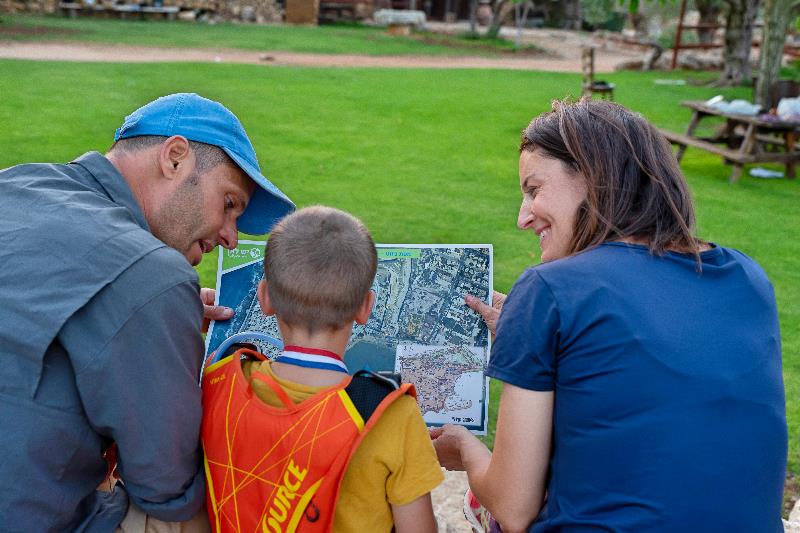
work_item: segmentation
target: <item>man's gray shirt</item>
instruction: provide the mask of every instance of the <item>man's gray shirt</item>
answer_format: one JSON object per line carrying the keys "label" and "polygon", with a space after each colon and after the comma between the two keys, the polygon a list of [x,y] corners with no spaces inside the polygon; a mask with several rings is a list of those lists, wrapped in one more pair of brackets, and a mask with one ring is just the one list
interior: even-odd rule
{"label": "man's gray shirt", "polygon": [[[183,256],[154,237],[126,181],[105,157],[93,151],[66,165],[26,164],[0,171],[0,305],[5,312],[0,324],[0,519],[2,531],[114,531],[127,510],[129,498],[150,515],[168,521],[190,519],[204,504],[205,490],[199,445],[201,403],[198,379],[204,347],[199,330],[202,314],[197,275]],[[118,468],[125,485],[108,494],[94,490],[105,477],[106,464],[101,454],[114,442],[118,443]]]}

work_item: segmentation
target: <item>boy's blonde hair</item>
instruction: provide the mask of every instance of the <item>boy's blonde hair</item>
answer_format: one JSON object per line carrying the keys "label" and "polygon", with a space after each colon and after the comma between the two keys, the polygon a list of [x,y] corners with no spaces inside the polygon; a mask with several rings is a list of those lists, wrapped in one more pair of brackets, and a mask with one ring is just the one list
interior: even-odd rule
{"label": "boy's blonde hair", "polygon": [[366,227],[355,217],[338,209],[322,206],[312,206],[298,211],[282,219],[273,229],[265,249],[264,266],[270,302],[278,317],[288,325],[305,327],[310,334],[321,329],[337,329],[352,322],[372,285],[377,267],[377,256],[374,243]]}

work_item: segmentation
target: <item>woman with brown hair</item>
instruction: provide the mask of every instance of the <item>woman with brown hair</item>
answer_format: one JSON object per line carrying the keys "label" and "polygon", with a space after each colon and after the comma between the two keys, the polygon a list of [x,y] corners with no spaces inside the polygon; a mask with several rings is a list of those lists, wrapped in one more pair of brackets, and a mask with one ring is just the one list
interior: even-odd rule
{"label": "woman with brown hair", "polygon": [[523,197],[517,225],[538,234],[543,262],[523,272],[506,299],[498,294],[493,308],[467,297],[468,304],[482,314],[491,328],[500,316],[487,375],[503,381],[493,453],[462,427],[449,426],[431,431],[442,466],[467,472],[472,493],[506,531],[765,532],[783,531],[780,514],[786,463],[787,443],[779,327],[773,290],[761,267],[742,253],[694,237],[695,216],[688,188],[667,141],[644,118],[610,102],[586,99],[574,104],[554,102],[552,111],[535,118],[523,132],[519,164],[520,185]]}

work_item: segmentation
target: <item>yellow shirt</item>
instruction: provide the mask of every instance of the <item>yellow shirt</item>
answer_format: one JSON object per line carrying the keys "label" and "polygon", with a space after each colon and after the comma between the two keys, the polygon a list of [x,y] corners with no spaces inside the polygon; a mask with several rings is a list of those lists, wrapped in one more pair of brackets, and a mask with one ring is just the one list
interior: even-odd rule
{"label": "yellow shirt", "polygon": [[[444,478],[415,398],[406,395],[389,406],[353,455],[344,476],[334,518],[334,533],[371,533],[390,532],[394,526],[390,504],[399,505],[407,504],[428,493],[440,483]],[[268,405],[279,407],[282,403],[269,386],[259,380],[250,380],[251,371],[256,371],[269,375],[278,382],[293,402],[298,403],[327,387],[313,387],[275,377],[269,361],[242,361],[244,376],[250,381],[256,395]]]}

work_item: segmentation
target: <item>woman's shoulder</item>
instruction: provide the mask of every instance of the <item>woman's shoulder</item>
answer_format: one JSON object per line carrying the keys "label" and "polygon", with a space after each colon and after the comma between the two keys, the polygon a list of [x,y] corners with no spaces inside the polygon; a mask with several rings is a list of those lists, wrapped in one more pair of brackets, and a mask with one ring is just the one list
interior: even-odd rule
{"label": "woman's shoulder", "polygon": [[638,247],[627,245],[619,246],[607,246],[611,244],[623,244],[621,243],[605,243],[569,256],[541,263],[528,268],[523,275],[530,278],[540,278],[545,281],[554,282],[562,278],[577,278],[589,281],[607,269],[617,271],[626,268],[626,264],[632,260],[636,261],[641,251]]}
{"label": "woman's shoulder", "polygon": [[728,283],[739,286],[744,282],[761,290],[768,289],[769,281],[764,271],[756,261],[743,252],[711,243],[711,248],[700,253],[700,263],[694,254],[667,252],[660,254],[652,253],[646,246],[615,242],[609,242],[570,256],[529,267],[515,283],[515,287],[534,289],[545,289],[553,294],[555,300],[573,299],[577,296],[595,295],[599,292],[617,292],[624,288],[650,287],[654,284],[693,284],[702,280],[713,282],[715,287],[723,287]]}
{"label": "woman's shoulder", "polygon": [[[616,272],[623,272],[630,269],[638,270],[644,267],[674,266],[679,264],[689,271],[698,272],[697,256],[691,253],[684,253],[669,251],[658,253],[650,251],[646,245],[621,242],[606,242],[573,255],[533,266],[529,270],[534,271],[543,277],[556,277],[563,274],[584,274],[588,271],[598,274],[607,269]],[[709,243],[708,247],[699,254],[699,270],[703,271],[707,268],[732,268],[740,265],[744,267],[764,272],[755,260],[740,250]]]}
{"label": "woman's shoulder", "polygon": [[771,291],[771,283],[763,267],[753,258],[746,253],[737,249],[714,245],[715,248],[701,255],[703,275],[707,277],[719,277],[728,276],[741,278],[759,289]]}

